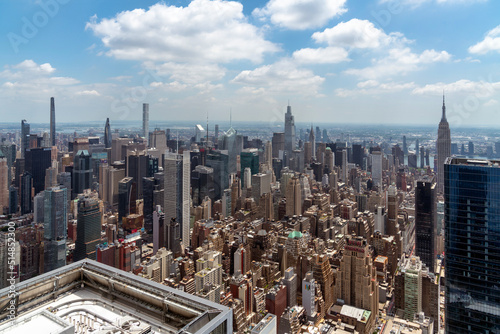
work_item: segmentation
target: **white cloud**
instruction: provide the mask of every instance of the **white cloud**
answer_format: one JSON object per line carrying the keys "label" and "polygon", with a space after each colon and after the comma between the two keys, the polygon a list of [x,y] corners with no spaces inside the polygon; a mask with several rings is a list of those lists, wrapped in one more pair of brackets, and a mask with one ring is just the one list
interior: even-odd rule
{"label": "white cloud", "polygon": [[76,95],[91,96],[101,96],[101,95],[98,91],[94,90],[85,90],[77,92],[76,91]]}
{"label": "white cloud", "polygon": [[498,104],[498,101],[494,99],[490,99],[490,100],[484,103],[483,106],[487,107],[494,106]]}
{"label": "white cloud", "polygon": [[152,62],[146,62],[145,67],[150,70],[154,71],[159,77],[168,77],[172,80],[181,82],[187,84],[195,85],[222,79],[225,75],[226,69],[215,64],[190,64],[169,62],[157,65]]}
{"label": "white cloud", "polygon": [[469,53],[476,54],[485,54],[491,51],[495,51],[500,53],[500,25],[493,29],[488,32],[485,37],[482,41],[468,48]]}
{"label": "white cloud", "polygon": [[217,63],[224,63],[236,60],[249,60],[253,62],[258,62],[262,61],[264,54],[279,51],[278,47],[264,38],[258,28],[248,23],[242,11],[242,4],[234,1],[210,0],[194,0],[186,7],[167,6],[164,2],[153,5],[148,10],[140,9],[122,12],[109,19],[103,19],[99,21],[94,17],[87,23],[86,28],[92,30],[96,36],[100,37],[103,43],[109,50],[106,54],[120,59],[147,60],[162,62],[169,62],[174,61],[196,63],[202,62]]}
{"label": "white cloud", "polygon": [[459,4],[466,5],[477,3],[485,2],[489,0],[380,0],[380,3],[392,3],[396,2],[400,5],[407,6],[413,8],[413,9],[419,7],[424,4],[427,3],[432,3],[434,2],[438,4],[444,4],[455,5]]}
{"label": "white cloud", "polygon": [[450,60],[451,56],[448,52],[444,51],[426,50],[419,54],[411,52],[410,48],[406,47],[407,48],[396,48],[389,50],[388,56],[374,61],[372,66],[361,69],[349,69],[345,71],[345,73],[368,79],[374,79],[382,77],[389,77],[406,74],[421,69],[423,65],[440,62],[446,62]]}
{"label": "white cloud", "polygon": [[333,17],[341,15],[347,11],[345,4],[346,0],[271,0],[262,8],[257,8],[253,11],[253,15],[264,19],[268,17],[274,25],[293,30],[300,30],[323,27]]}
{"label": "white cloud", "polygon": [[331,28],[327,28],[322,32],[316,32],[311,36],[317,43],[325,43],[331,46],[338,46],[352,48],[358,48],[363,49],[368,48],[372,49],[387,45],[399,41],[406,42],[406,39],[399,33],[393,33],[389,35],[383,32],[383,30],[376,28],[373,23],[367,20],[351,19],[350,21],[342,22]]}
{"label": "white cloud", "polygon": [[346,61],[349,61],[348,52],[344,48],[338,47],[327,47],[325,48],[319,48],[315,49],[311,48],[306,48],[298,50],[293,53],[293,58],[300,63],[306,63],[325,64],[338,63]]}
{"label": "white cloud", "polygon": [[403,83],[390,82],[384,83],[380,83],[376,80],[366,80],[368,81],[359,82],[357,85],[357,89],[348,89],[340,88],[335,90],[335,94],[340,97],[348,97],[361,95],[370,95],[377,96],[381,94],[387,94],[399,92],[405,90],[409,90],[415,88],[415,82]]}
{"label": "white cloud", "polygon": [[321,86],[325,79],[322,77],[315,75],[312,71],[304,69],[297,68],[293,62],[287,60],[283,60],[272,64],[259,67],[254,70],[247,70],[240,73],[230,82],[244,86],[240,92],[256,94],[293,94],[305,96],[321,96],[319,92]]}
{"label": "white cloud", "polygon": [[449,93],[472,94],[478,98],[483,98],[490,97],[500,92],[500,82],[474,81],[463,79],[455,82],[449,83],[443,83],[441,82],[433,84],[428,84],[422,87],[415,88],[412,92],[412,94],[421,95],[441,95],[443,91],[447,94]]}

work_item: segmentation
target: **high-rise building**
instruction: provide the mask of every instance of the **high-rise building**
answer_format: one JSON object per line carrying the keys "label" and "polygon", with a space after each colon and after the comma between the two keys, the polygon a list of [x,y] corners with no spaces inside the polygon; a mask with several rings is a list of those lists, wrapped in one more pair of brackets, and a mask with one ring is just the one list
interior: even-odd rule
{"label": "high-rise building", "polygon": [[0,150],[0,211],[2,214],[6,211],[8,211],[9,205],[9,181],[8,177],[9,175],[8,171],[9,169],[6,158]]}
{"label": "high-rise building", "polygon": [[77,235],[75,243],[74,257],[74,261],[78,261],[82,259],[87,258],[95,260],[96,258],[96,246],[101,243],[101,214],[98,200],[81,195],[80,194],[77,204],[78,208],[77,229]]}
{"label": "high-rise building", "polygon": [[56,129],[55,112],[55,108],[54,97],[51,97],[50,100],[50,145],[52,146],[56,146]]}
{"label": "high-rise building", "polygon": [[295,148],[296,144],[295,133],[295,128],[294,117],[292,114],[291,110],[291,106],[287,105],[287,111],[285,115],[285,121],[284,144],[284,151],[286,152],[287,156],[287,157],[291,157],[292,152]]}
{"label": "high-rise building", "polygon": [[273,133],[272,142],[272,157],[275,158],[279,158],[281,159],[280,155],[280,151],[283,152],[284,150],[285,137],[283,132],[279,132],[277,133]]}
{"label": "high-rise building", "polygon": [[437,254],[436,249],[437,227],[437,209],[436,184],[433,177],[424,177],[417,182],[417,186],[415,190],[415,253],[428,268],[433,273],[435,269],[435,261]]}
{"label": "high-rise building", "polygon": [[91,156],[87,150],[79,150],[74,157],[73,176],[73,185],[72,189],[74,198],[76,195],[82,193],[86,189],[91,189],[91,183],[93,170],[91,162]]}
{"label": "high-rise building", "polygon": [[136,193],[135,189],[136,185],[132,177],[126,177],[118,182],[118,206],[119,222],[121,223],[123,218],[131,214],[136,213]]}
{"label": "high-rise building", "polygon": [[149,125],[149,104],[147,103],[143,103],[143,122],[142,126],[143,128],[142,134],[146,141],[147,139],[148,141]]}
{"label": "high-rise building", "polygon": [[294,215],[302,215],[302,201],[301,188],[300,179],[297,177],[293,177],[288,180],[286,187],[286,215],[290,217]]}
{"label": "high-rise building", "polygon": [[32,198],[33,178],[30,172],[24,172],[20,178],[20,209],[22,215],[32,212]]}
{"label": "high-rise building", "polygon": [[444,95],[443,96],[442,117],[438,129],[438,136],[436,144],[437,150],[437,166],[435,166],[435,170],[437,167],[437,173],[438,177],[437,184],[437,191],[442,194],[444,187],[444,165],[446,158],[451,157],[451,141],[450,130],[448,122],[446,118],[446,111]]}
{"label": "high-rise building", "polygon": [[316,312],[315,297],[316,299],[316,282],[313,276],[313,272],[307,272],[304,279],[302,281],[302,305],[305,309],[306,313],[308,317],[314,317]]}
{"label": "high-rise building", "polygon": [[297,284],[298,280],[297,276],[294,271],[293,267],[288,267],[285,271],[283,282],[287,289],[287,306],[290,307],[297,305]]}
{"label": "high-rise building", "polygon": [[402,257],[395,275],[395,286],[394,290],[395,300],[395,308],[403,311],[403,318],[412,322],[416,314],[422,312],[427,316],[431,318],[434,323],[434,333],[438,333],[440,328],[440,315],[439,311],[440,305],[440,276],[432,273],[418,257],[413,256],[409,257]]}
{"label": "high-rise building", "polygon": [[382,183],[382,152],[378,151],[374,151],[371,155],[372,163],[372,170],[371,172],[374,185],[381,187]]}
{"label": "high-rise building", "polygon": [[311,155],[314,160],[316,157],[316,142],[314,130],[312,125],[311,123],[311,128],[309,134],[309,141],[311,144]]}
{"label": "high-rise building", "polygon": [[46,169],[51,167],[51,148],[33,148],[26,150],[25,155],[25,169],[32,175],[33,179],[33,186],[35,190],[35,195],[39,192],[44,190],[45,186],[45,181]]}
{"label": "high-rise building", "polygon": [[500,329],[500,290],[498,286],[500,279],[500,273],[498,267],[500,256],[500,245],[498,239],[500,227],[500,200],[498,194],[498,186],[500,182],[500,169],[498,165],[500,161],[470,159],[448,158],[444,166],[445,238],[445,305],[446,333],[492,333]]}
{"label": "high-rise building", "polygon": [[106,120],[104,132],[104,140],[105,148],[111,148],[112,146],[112,136],[110,126],[109,118],[106,119]]}
{"label": "high-rise building", "polygon": [[22,120],[21,123],[21,145],[20,149],[21,153],[21,158],[25,158],[25,152],[29,147],[30,123],[29,125],[26,120]]}
{"label": "high-rise building", "polygon": [[379,290],[378,283],[376,277],[376,269],[372,261],[368,244],[364,238],[355,236],[348,236],[346,239],[346,244],[344,248],[344,252],[337,275],[336,288],[336,296],[344,301],[348,305],[363,309],[370,311],[374,314],[378,313]]}
{"label": "high-rise building", "polygon": [[190,159],[190,152],[185,150],[183,154],[167,153],[165,157],[164,167],[165,177],[165,189],[169,189],[164,193],[164,200],[165,222],[170,222],[172,218],[176,218],[176,221],[179,222],[181,229],[181,235],[182,243],[185,247],[189,246],[190,240]]}
{"label": "high-rise building", "polygon": [[44,271],[47,272],[61,267],[66,264],[66,251],[67,225],[68,214],[67,209],[68,201],[66,188],[58,187],[54,187],[45,190],[44,199],[44,244],[45,248],[44,255]]}

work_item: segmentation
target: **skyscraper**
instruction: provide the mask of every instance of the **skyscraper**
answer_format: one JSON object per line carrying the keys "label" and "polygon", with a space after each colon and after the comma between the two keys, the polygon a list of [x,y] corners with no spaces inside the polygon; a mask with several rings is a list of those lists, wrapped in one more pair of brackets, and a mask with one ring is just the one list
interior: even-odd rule
{"label": "skyscraper", "polygon": [[30,123],[29,125],[26,120],[22,120],[21,123],[21,148],[20,146],[21,154],[21,158],[25,158],[25,152],[29,147]]}
{"label": "skyscraper", "polygon": [[85,258],[96,259],[96,246],[101,243],[101,213],[99,207],[99,203],[96,199],[87,197],[80,195],[77,204],[78,208],[77,231],[77,235],[75,243],[74,257],[74,261],[78,261]]}
{"label": "skyscraper", "polygon": [[285,115],[285,118],[284,149],[287,155],[287,157],[291,157],[291,153],[295,148],[295,130],[294,117],[292,114],[291,110],[291,106],[287,105],[287,111]]}
{"label": "skyscraper", "polygon": [[311,144],[311,154],[312,158],[316,158],[316,142],[314,130],[312,125],[311,123],[311,127],[309,135],[309,141]]}
{"label": "skyscraper", "polygon": [[73,179],[73,198],[78,194],[83,193],[83,189],[88,189],[91,187],[91,183],[93,170],[91,162],[91,156],[87,150],[79,150],[74,158]]}
{"label": "skyscraper", "polygon": [[149,104],[147,103],[143,103],[143,137],[147,140],[148,140],[149,124]]}
{"label": "skyscraper", "polygon": [[47,272],[61,267],[66,264],[66,249],[67,227],[67,189],[60,187],[54,187],[45,190],[44,207],[44,244],[45,248],[44,257],[44,262],[45,272]]}
{"label": "skyscraper", "polygon": [[55,146],[56,144],[56,132],[55,127],[56,129],[55,118],[55,106],[54,97],[51,97],[50,102],[50,144],[51,146]]}
{"label": "skyscraper", "polygon": [[164,196],[164,200],[165,222],[170,222],[173,217],[180,225],[182,242],[185,247],[189,246],[190,212],[190,152],[185,150],[183,154],[167,153],[165,157],[164,168],[165,175],[164,186],[166,190]]}
{"label": "skyscraper", "polygon": [[112,146],[112,136],[110,126],[109,118],[107,118],[106,121],[104,132],[104,140],[105,148],[111,148]]}
{"label": "skyscraper", "polygon": [[446,118],[446,111],[444,95],[443,96],[442,117],[440,123],[439,123],[437,144],[437,160],[438,164],[434,167],[437,168],[438,179],[437,182],[438,188],[438,192],[442,193],[444,188],[444,165],[446,158],[451,156],[451,141],[449,125]]}
{"label": "skyscraper", "polygon": [[436,187],[434,180],[434,178],[425,177],[418,181],[415,191],[415,253],[428,268],[433,273],[435,269],[436,247],[437,225],[437,210]]}
{"label": "skyscraper", "polygon": [[446,333],[494,333],[500,331],[500,291],[499,287],[500,277],[499,261],[500,257],[500,199],[498,195],[500,180],[500,174],[499,161],[477,160],[453,158],[448,158],[444,166],[445,230],[445,273],[446,277],[445,290]]}
{"label": "skyscraper", "polygon": [[35,189],[35,195],[41,191],[45,189],[45,177],[47,168],[51,167],[51,148],[35,148],[26,150],[25,155],[25,169],[32,175],[33,179],[33,186]]}

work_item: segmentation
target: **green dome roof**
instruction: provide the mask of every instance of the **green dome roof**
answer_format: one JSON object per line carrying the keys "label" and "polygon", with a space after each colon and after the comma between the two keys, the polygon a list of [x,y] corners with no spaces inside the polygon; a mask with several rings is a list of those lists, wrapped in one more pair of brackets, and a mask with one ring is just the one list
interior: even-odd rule
{"label": "green dome roof", "polygon": [[301,232],[297,231],[295,231],[291,232],[288,236],[288,238],[301,238],[303,236]]}

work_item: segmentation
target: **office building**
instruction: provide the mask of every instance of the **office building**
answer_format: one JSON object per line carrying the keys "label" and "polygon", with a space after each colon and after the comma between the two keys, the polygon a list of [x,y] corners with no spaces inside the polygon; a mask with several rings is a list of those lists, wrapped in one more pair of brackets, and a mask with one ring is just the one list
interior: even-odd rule
{"label": "office building", "polygon": [[30,125],[26,120],[22,120],[21,123],[21,145],[20,149],[21,153],[21,158],[24,159],[25,157],[25,152],[29,147],[30,126]]}
{"label": "office building", "polygon": [[144,137],[146,141],[148,140],[149,128],[149,104],[147,103],[143,103],[143,114],[142,133],[142,137]]}
{"label": "office building", "polygon": [[164,204],[165,222],[170,222],[173,217],[180,224],[181,230],[181,241],[185,248],[190,245],[190,172],[190,152],[185,150],[183,154],[167,153],[165,157],[164,167],[165,177],[165,183],[164,187],[169,190],[164,193]]}
{"label": "office building", "polygon": [[54,97],[51,97],[50,100],[50,146],[56,146],[56,130],[55,111],[55,106]]}
{"label": "office building", "polygon": [[93,170],[91,162],[91,157],[88,150],[79,150],[74,157],[73,174],[73,184],[72,188],[73,194],[73,199],[77,195],[82,193],[86,189],[90,189],[92,185],[91,182],[92,178]]}
{"label": "office building", "polygon": [[437,182],[437,190],[439,193],[443,193],[444,185],[444,165],[446,158],[451,157],[451,141],[450,130],[448,122],[446,118],[446,109],[445,105],[444,94],[443,96],[442,117],[438,129],[438,136],[436,144],[437,154],[437,166],[435,166],[435,170],[437,167],[437,173],[438,177]]}
{"label": "office building", "polygon": [[285,286],[286,286],[287,290],[287,306],[290,307],[297,305],[297,286],[298,280],[297,276],[294,271],[293,267],[288,267],[285,271],[284,277],[282,281]]}
{"label": "office building", "polygon": [[35,193],[36,194],[44,190],[45,186],[45,177],[47,168],[51,167],[51,148],[33,148],[26,150],[25,155],[25,167],[26,171],[30,173],[33,178],[33,185]]}
{"label": "office building", "polygon": [[301,187],[300,178],[295,176],[288,179],[287,183],[285,197],[286,195],[286,216],[290,217],[296,215],[302,215],[302,194]]}
{"label": "office building", "polygon": [[377,187],[381,187],[382,185],[382,170],[383,172],[382,165],[382,152],[380,151],[373,151],[371,155],[372,168],[371,172],[372,176],[373,184],[377,186]]}
{"label": "office building", "polygon": [[32,210],[33,176],[28,172],[24,172],[20,179],[20,206],[21,214],[23,215],[31,212]]}
{"label": "office building", "polygon": [[109,118],[106,119],[106,120],[104,132],[104,142],[105,148],[111,148],[112,146],[112,136],[110,126]]}
{"label": "office building", "polygon": [[269,313],[268,313],[255,325],[251,330],[251,334],[276,334],[277,332],[277,319],[276,315]]}
{"label": "office building", "polygon": [[44,255],[44,273],[61,267],[66,264],[66,247],[68,212],[67,208],[68,204],[68,196],[66,188],[58,187],[54,187],[45,190],[44,199],[44,244],[45,248]]}
{"label": "office building", "polygon": [[356,236],[347,236],[344,248],[344,253],[337,273],[336,290],[336,296],[344,301],[348,305],[370,311],[374,314],[378,313],[379,290],[378,283],[376,277],[376,269],[373,265],[372,259],[367,241],[364,238]]}
{"label": "office building", "polygon": [[123,218],[127,217],[128,215],[136,213],[136,199],[137,201],[135,187],[137,186],[132,177],[126,177],[118,182],[118,205],[119,223],[123,222]]}
{"label": "office building", "polygon": [[498,194],[498,186],[500,182],[500,174],[499,161],[448,158],[445,164],[444,182],[445,222],[445,305],[446,333],[492,333],[500,327],[500,291],[498,287],[500,276],[498,265],[500,257],[500,246],[498,240],[500,225],[500,200]]}
{"label": "office building", "polygon": [[433,273],[435,269],[435,263],[437,255],[436,247],[437,229],[437,209],[436,184],[433,177],[425,177],[417,181],[417,186],[415,190],[415,253],[428,268]]}
{"label": "office building", "polygon": [[307,317],[313,318],[316,314],[316,306],[315,302],[316,294],[316,289],[317,285],[312,272],[307,272],[304,279],[302,281],[302,305],[305,309]]}
{"label": "office building", "polygon": [[78,261],[87,258],[94,260],[96,259],[96,246],[101,243],[101,214],[98,200],[94,198],[90,198],[80,194],[77,204],[78,209],[77,228],[77,235],[75,243],[74,257],[74,261]]}
{"label": "office building", "polygon": [[296,131],[295,127],[294,118],[291,111],[291,106],[287,105],[287,111],[285,115],[285,121],[284,144],[284,151],[285,151],[288,158],[292,156],[292,152],[296,147],[296,140],[295,135]]}

